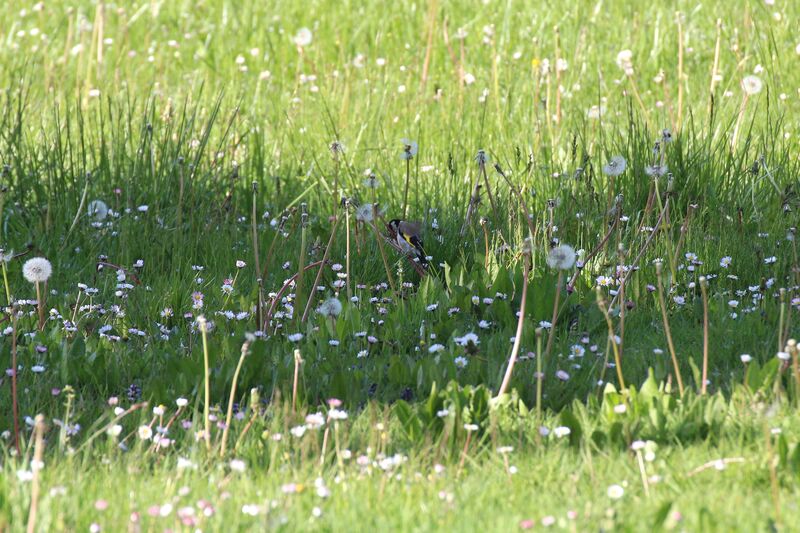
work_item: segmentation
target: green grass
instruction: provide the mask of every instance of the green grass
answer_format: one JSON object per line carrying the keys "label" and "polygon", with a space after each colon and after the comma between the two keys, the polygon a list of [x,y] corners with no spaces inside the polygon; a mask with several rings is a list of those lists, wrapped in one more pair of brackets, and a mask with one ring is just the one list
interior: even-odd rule
{"label": "green grass", "polygon": [[[562,529],[648,530],[667,527],[677,511],[685,530],[793,528],[800,463],[796,409],[800,376],[776,356],[797,334],[800,280],[795,234],[798,208],[798,6],[793,3],[577,2],[556,9],[537,1],[476,4],[306,1],[297,5],[209,0],[197,2],[3,4],[0,37],[0,247],[15,254],[5,265],[0,358],[16,356],[21,456],[16,452],[11,375],[0,379],[1,528],[22,529],[29,513],[31,484],[16,475],[30,470],[34,436],[26,418],[43,413],[47,424],[39,513],[40,529],[125,528],[131,512],[140,512],[145,530],[178,527],[175,510],[203,498],[217,509],[200,527],[244,529],[259,524],[290,529],[340,530],[357,521],[365,529],[513,530],[551,515]],[[431,267],[422,273],[356,216],[358,206],[377,202],[382,214],[374,229],[401,215],[408,183],[408,219],[420,221]],[[332,397],[349,413],[320,459],[322,436],[289,437],[290,430]],[[207,408],[223,422],[231,396],[236,404],[226,454],[221,454],[222,429],[213,426],[211,453],[195,436]],[[40,332],[35,286],[23,278],[23,263],[36,256],[52,262]],[[511,395],[495,398],[507,367],[526,281],[528,290]],[[179,397],[188,400],[169,428],[170,447],[157,450],[135,434],[138,427],[165,425]],[[660,446],[647,474],[662,476],[645,495],[632,443],[650,439]],[[408,462],[389,473],[363,473],[354,458],[381,454],[407,454]],[[593,257],[559,275],[546,261],[559,242]],[[666,310],[685,396],[680,397],[660,305],[655,259],[662,259]],[[624,314],[605,280],[630,267]],[[214,322],[207,339],[210,372],[206,381],[199,316]],[[603,308],[611,302],[610,324],[623,346],[617,367]],[[722,457],[744,458],[721,471],[692,469]],[[603,167],[617,154],[628,162],[622,175],[610,177]],[[541,426],[571,428],[569,438],[538,437]],[[343,305],[335,318],[314,311],[330,297]],[[169,518],[148,518],[147,507],[174,503]],[[114,423],[109,400],[126,408],[148,402]],[[242,513],[242,504],[274,505],[256,518]],[[237,371],[243,341],[253,331],[260,333]],[[476,183],[482,186],[472,221],[464,223]],[[496,449],[513,444],[511,476]],[[557,308],[551,350],[546,327],[537,347],[539,324],[552,321]],[[330,499],[314,496],[317,475],[332,489]],[[292,481],[309,487],[299,495],[284,495],[281,486]],[[417,142],[420,150],[406,163],[402,138]],[[127,452],[104,429],[119,422]],[[190,457],[198,470],[177,472],[177,457]],[[708,278],[707,337],[700,279]],[[625,495],[613,501],[605,491],[625,481]],[[663,163],[669,172],[654,180],[645,169]],[[708,394],[701,395],[704,354],[708,364]],[[481,149],[489,156],[485,177],[475,157]],[[233,457],[245,460],[245,473],[230,472]],[[310,28],[311,43],[293,42],[302,28]],[[99,199],[111,210],[104,218],[92,211]],[[624,50],[631,50],[632,71],[624,72]],[[476,333],[478,344],[458,341]],[[479,426],[468,438],[464,423]],[[379,187],[364,184],[372,172]],[[574,293],[564,290],[575,273]]]}

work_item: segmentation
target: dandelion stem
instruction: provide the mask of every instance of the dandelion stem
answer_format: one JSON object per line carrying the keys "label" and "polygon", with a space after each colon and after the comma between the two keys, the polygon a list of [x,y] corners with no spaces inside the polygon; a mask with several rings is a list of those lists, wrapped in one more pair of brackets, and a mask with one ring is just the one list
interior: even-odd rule
{"label": "dandelion stem", "polygon": [[406,160],[406,176],[404,190],[403,208],[402,211],[404,220],[407,216],[408,206],[408,196],[410,176],[410,171],[411,159],[409,156]]}
{"label": "dandelion stem", "polygon": [[[0,259],[0,265],[2,269],[3,279],[5,288],[5,292],[7,300],[7,305],[10,306],[12,305],[9,282],[8,282],[6,262],[5,260]],[[0,212],[0,216],[3,214]]]}
{"label": "dandelion stem", "polygon": [[211,449],[210,432],[210,383],[209,354],[207,340],[207,322],[204,316],[199,316],[198,321],[202,337],[204,364],[204,438],[207,450]]}
{"label": "dandelion stem", "polygon": [[555,335],[556,325],[559,314],[559,310],[561,287],[563,280],[563,271],[559,270],[556,286],[556,290],[554,302],[553,311],[550,328],[549,328],[547,344],[545,350],[545,356],[549,356],[551,350],[553,345]]}
{"label": "dandelion stem", "polygon": [[45,303],[43,300],[44,296],[41,290],[39,281],[35,281],[35,285],[37,297],[38,317],[38,327],[39,331],[43,331],[45,322],[44,315],[44,307]]}
{"label": "dandelion stem", "polygon": [[255,264],[255,272],[257,273],[261,271],[260,265],[259,248],[258,228],[257,223],[257,182],[253,181],[252,184],[252,208],[251,215],[252,237],[253,249]]}
{"label": "dandelion stem", "polygon": [[223,430],[222,439],[220,449],[220,457],[224,457],[226,452],[227,442],[233,411],[233,405],[235,397],[238,379],[242,367],[245,359],[249,352],[250,345],[252,341],[248,338],[243,344],[241,348],[241,352],[239,360],[233,376],[226,417],[225,426]]}
{"label": "dandelion stem", "polygon": [[388,281],[393,293],[397,292],[388,263],[383,245],[382,239],[374,222],[374,219],[377,218],[377,204],[373,204],[373,214],[374,212],[373,222],[369,222],[369,224],[372,228],[379,247],[379,251],[381,255]]}
{"label": "dandelion stem", "polygon": [[346,236],[346,286],[348,301],[352,299],[351,269],[350,271],[351,257],[350,230],[349,202],[345,207]]}
{"label": "dandelion stem", "polygon": [[12,342],[11,351],[12,359],[11,363],[12,406],[14,433],[14,444],[18,456],[20,454],[19,435],[19,412],[17,394],[17,373],[18,369],[17,360],[17,341],[18,331],[17,308],[13,305],[11,310],[12,328]]}
{"label": "dandelion stem", "polygon": [[535,329],[537,351],[535,356],[536,358],[536,366],[537,370],[536,375],[536,399],[537,421],[542,421],[542,388],[544,375],[543,373],[544,355],[542,351],[543,329],[540,327]]}
{"label": "dandelion stem", "polygon": [[300,368],[303,362],[301,355],[300,349],[294,349],[294,371],[292,393],[292,416],[296,413],[297,398],[299,379]]}
{"label": "dandelion stem", "polygon": [[517,359],[521,343],[525,317],[526,302],[528,286],[528,280],[530,269],[530,261],[529,254],[525,252],[524,258],[523,287],[518,320],[513,347],[509,359],[507,368],[502,382],[496,397],[502,396],[506,391],[510,383],[514,366]]}
{"label": "dandelion stem", "polygon": [[40,486],[39,479],[41,470],[43,463],[44,442],[43,437],[45,428],[44,415],[38,414],[35,418],[34,426],[35,438],[34,456],[31,465],[32,476],[31,485],[30,504],[26,532],[33,533],[36,531],[36,524]]}
{"label": "dandelion stem", "polygon": [[676,353],[671,334],[666,308],[662,277],[662,262],[656,262],[657,283],[658,287],[659,301],[666,338],[678,384],[680,397],[684,395],[684,388]]}
{"label": "dandelion stem", "polygon": [[[316,277],[309,293],[308,299],[302,317],[301,322],[305,322],[307,320],[310,309],[315,297],[320,280],[323,272],[322,266],[318,271]],[[324,266],[327,261],[333,244],[340,219],[336,218],[334,222],[330,237],[322,259],[322,265]]]}
{"label": "dandelion stem", "polygon": [[707,280],[704,276],[699,279],[701,289],[703,304],[703,352],[702,375],[701,394],[706,394],[707,386],[708,364],[709,332],[709,314],[708,309]]}
{"label": "dandelion stem", "polygon": [[622,365],[618,343],[616,341],[614,337],[614,328],[606,304],[605,297],[599,285],[596,289],[598,307],[599,307],[604,317],[607,326],[609,342],[613,351],[615,360],[615,366],[618,380],[621,390],[626,389],[622,369]]}

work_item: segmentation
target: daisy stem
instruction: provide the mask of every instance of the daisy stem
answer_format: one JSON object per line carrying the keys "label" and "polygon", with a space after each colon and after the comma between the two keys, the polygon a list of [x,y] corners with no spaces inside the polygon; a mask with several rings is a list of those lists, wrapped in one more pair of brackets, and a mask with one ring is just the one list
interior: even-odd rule
{"label": "daisy stem", "polygon": [[700,277],[699,281],[701,289],[703,304],[703,352],[702,375],[701,394],[706,394],[707,390],[708,360],[709,336],[709,321],[708,302],[707,287],[708,283],[706,277]]}
{"label": "daisy stem", "polygon": [[684,395],[684,388],[676,353],[671,334],[666,308],[662,277],[662,262],[656,262],[657,283],[658,287],[659,301],[666,338],[678,384],[680,397]]}
{"label": "daisy stem", "polygon": [[204,439],[206,443],[206,448],[210,451],[211,444],[210,437],[210,383],[209,354],[207,340],[207,320],[201,315],[198,319],[198,321],[201,332],[203,348],[204,364]]}
{"label": "daisy stem", "polygon": [[528,284],[528,280],[530,268],[530,261],[529,254],[525,252],[524,257],[523,288],[522,293],[517,327],[514,342],[504,377],[496,397],[502,396],[506,391],[510,383],[514,366],[517,359],[521,343],[525,317],[525,313]]}
{"label": "daisy stem", "polygon": [[245,359],[249,352],[251,341],[248,339],[242,344],[240,357],[232,380],[231,391],[229,397],[229,401],[226,416],[225,426],[223,430],[222,439],[220,449],[220,457],[224,457],[226,452],[227,442],[232,416],[233,407],[239,375]]}

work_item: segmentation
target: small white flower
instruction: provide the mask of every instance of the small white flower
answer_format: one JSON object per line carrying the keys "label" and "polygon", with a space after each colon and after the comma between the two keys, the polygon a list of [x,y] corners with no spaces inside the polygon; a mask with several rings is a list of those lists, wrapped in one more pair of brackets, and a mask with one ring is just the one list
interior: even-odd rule
{"label": "small white flower", "polygon": [[608,487],[607,492],[608,497],[614,500],[617,500],[623,497],[624,493],[624,489],[621,485],[614,484]]}
{"label": "small white flower", "polygon": [[[571,428],[564,426],[560,426],[553,429],[553,434],[558,438],[562,438],[571,434]],[[540,435],[542,432],[540,427]],[[546,433],[542,434],[546,436]]]}
{"label": "small white flower", "polygon": [[241,473],[245,471],[246,469],[246,464],[243,460],[237,459],[233,459],[230,463],[230,467],[232,471]]}
{"label": "small white flower", "polygon": [[138,428],[137,433],[138,437],[142,440],[149,440],[152,438],[153,432],[151,427],[147,425],[143,425]]}
{"label": "small white flower", "polygon": [[186,398],[181,397],[176,400],[177,407],[183,407],[187,406],[189,402],[188,401]]}
{"label": "small white flower", "polygon": [[742,363],[746,364],[752,361],[752,356],[748,354],[741,354],[740,357],[740,361],[741,359]]}
{"label": "small white flower", "polygon": [[467,358],[463,356],[459,356],[455,358],[454,362],[457,368],[461,369],[465,368],[468,364],[468,362],[469,362]]}

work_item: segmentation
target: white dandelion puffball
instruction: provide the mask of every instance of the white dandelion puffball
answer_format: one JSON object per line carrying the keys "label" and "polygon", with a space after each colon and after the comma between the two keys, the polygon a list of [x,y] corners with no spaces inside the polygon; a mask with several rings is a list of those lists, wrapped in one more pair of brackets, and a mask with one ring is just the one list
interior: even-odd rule
{"label": "white dandelion puffball", "polygon": [[619,68],[620,68],[624,71],[626,75],[630,76],[634,73],[632,60],[633,54],[631,50],[627,49],[619,52],[616,59],[616,62]]}
{"label": "white dandelion puffball", "polygon": [[312,40],[312,33],[310,29],[303,27],[297,33],[293,38],[293,42],[299,47],[305,47],[311,44]]}
{"label": "white dandelion puffball", "polygon": [[757,94],[762,90],[763,86],[763,82],[759,77],[754,75],[750,75],[743,78],[742,83],[742,88],[747,95],[751,96]]}
{"label": "white dandelion puffball", "polygon": [[603,168],[604,173],[609,176],[618,176],[622,174],[626,168],[627,164],[625,158],[620,155],[614,155],[609,161]]}
{"label": "white dandelion puffball", "polygon": [[560,245],[550,250],[547,259],[548,266],[560,270],[566,270],[572,268],[576,259],[576,254],[574,249],[568,245]]}
{"label": "white dandelion puffball", "polygon": [[330,298],[322,303],[319,307],[317,311],[320,315],[325,316],[331,316],[336,317],[341,313],[342,309],[342,304],[338,299],[334,298]]}
{"label": "white dandelion puffball", "polygon": [[88,208],[88,216],[95,219],[97,221],[101,221],[105,219],[108,215],[108,207],[103,201],[98,199],[93,201],[89,203]]}
{"label": "white dandelion puffball", "polygon": [[26,261],[23,266],[23,275],[28,282],[33,283],[46,282],[52,273],[52,265],[46,258],[40,257],[36,257]]}

